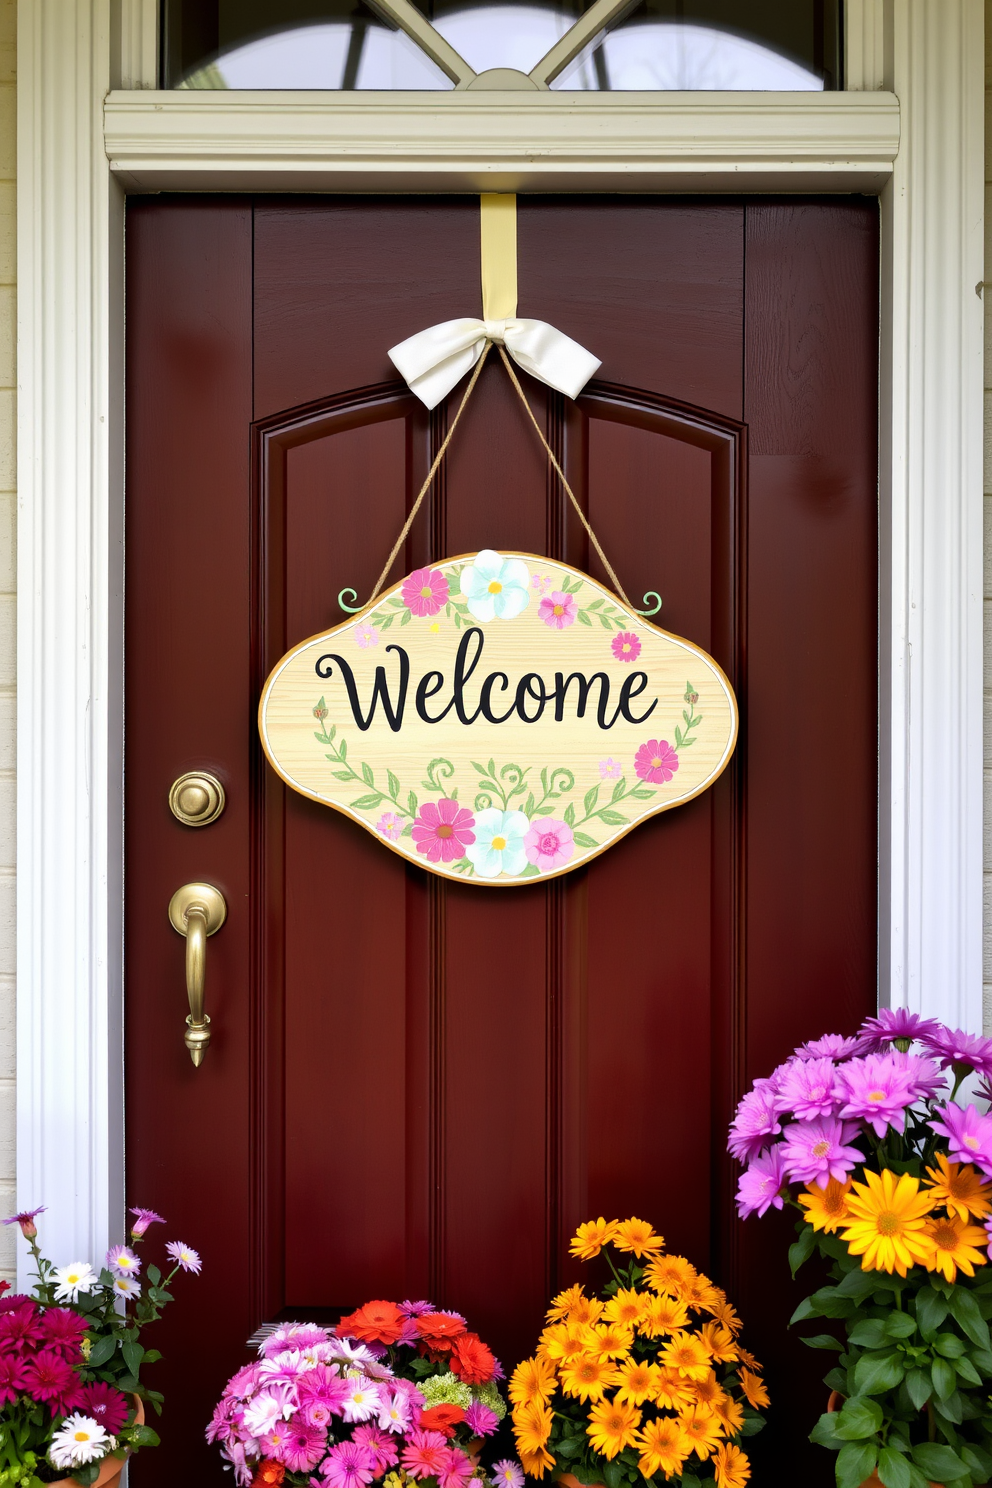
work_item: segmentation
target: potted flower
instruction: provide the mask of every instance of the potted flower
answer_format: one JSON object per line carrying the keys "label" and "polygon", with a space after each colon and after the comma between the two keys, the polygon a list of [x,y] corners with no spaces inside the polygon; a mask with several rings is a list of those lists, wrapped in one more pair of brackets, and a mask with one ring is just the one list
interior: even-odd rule
{"label": "potted flower", "polygon": [[585,1262],[603,1253],[612,1277],[597,1295],[576,1284],[553,1298],[535,1354],[516,1368],[508,1385],[519,1458],[526,1473],[540,1479],[550,1471],[566,1488],[602,1483],[611,1488],[673,1480],[684,1488],[715,1482],[718,1488],[742,1488],[751,1472],[740,1441],[764,1425],[759,1408],[769,1403],[758,1363],[739,1343],[741,1323],[725,1294],[684,1257],[666,1254],[662,1238],[642,1220],[606,1221],[602,1218],[579,1225],[570,1252]]}
{"label": "potted flower", "polygon": [[118,1483],[126,1456],[139,1447],[159,1444],[157,1434],[144,1421],[144,1400],[160,1409],[161,1396],[147,1389],[140,1380],[140,1368],[161,1356],[141,1343],[142,1326],[158,1318],[171,1298],[168,1287],[178,1270],[199,1271],[197,1254],[178,1241],[165,1247],[175,1265],[165,1279],[155,1265],[148,1265],[144,1281],[138,1279],[143,1265],[137,1251],[149,1226],[160,1218],[151,1211],[136,1209],[130,1244],[112,1247],[98,1275],[87,1262],[56,1267],[41,1254],[37,1239],[37,1207],[2,1222],[18,1224],[32,1251],[38,1280],[32,1295],[9,1294],[9,1284],[0,1282],[0,1323],[0,1482],[38,1488],[43,1484],[91,1484],[112,1488]]}
{"label": "potted flower", "polygon": [[[259,1360],[244,1367],[228,1382],[206,1433],[233,1467],[237,1484],[324,1484],[328,1488],[358,1488],[383,1479],[385,1488],[403,1488],[408,1482],[423,1481],[426,1488],[461,1488],[484,1475],[478,1461],[482,1438],[492,1435],[507,1410],[497,1384],[504,1372],[490,1349],[461,1316],[425,1301],[397,1303],[374,1299],[340,1321],[334,1333],[315,1324],[291,1323],[279,1327],[262,1342]],[[520,1488],[511,1478],[504,1488]]]}
{"label": "potted flower", "polygon": [[[731,1126],[729,1149],[746,1166],[737,1193],[742,1217],[791,1204],[801,1215],[789,1257],[793,1273],[816,1251],[829,1262],[829,1281],[801,1303],[792,1322],[821,1317],[843,1324],[843,1339],[828,1331],[803,1339],[810,1347],[837,1352],[837,1363],[825,1377],[831,1400],[812,1433],[812,1440],[836,1452],[837,1488],[882,1483],[888,1488],[926,1488],[926,1484],[984,1485],[992,1474],[992,1347],[987,1319],[992,1318],[992,1268],[987,1269],[992,1207],[992,1116],[985,1114],[992,1076],[992,1040],[972,1036],[903,1010],[883,1010],[852,1037],[829,1035],[806,1045],[744,1095]],[[984,1078],[980,1106],[963,1094],[975,1074]]]}

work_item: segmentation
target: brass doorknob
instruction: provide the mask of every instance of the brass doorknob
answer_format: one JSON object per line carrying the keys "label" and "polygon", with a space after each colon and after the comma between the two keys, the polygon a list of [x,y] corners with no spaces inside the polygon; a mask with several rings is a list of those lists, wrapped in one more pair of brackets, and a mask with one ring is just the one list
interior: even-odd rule
{"label": "brass doorknob", "polygon": [[189,1009],[184,1040],[194,1066],[199,1068],[211,1038],[210,1021],[204,1010],[205,984],[206,939],[222,926],[226,918],[227,906],[222,894],[213,886],[203,883],[189,883],[177,890],[170,901],[168,912],[170,921],[176,931],[186,938],[185,970]]}
{"label": "brass doorknob", "polygon": [[205,771],[195,771],[183,774],[174,781],[169,791],[169,807],[176,819],[187,826],[205,826],[216,820],[224,810],[226,799],[223,785],[215,775]]}

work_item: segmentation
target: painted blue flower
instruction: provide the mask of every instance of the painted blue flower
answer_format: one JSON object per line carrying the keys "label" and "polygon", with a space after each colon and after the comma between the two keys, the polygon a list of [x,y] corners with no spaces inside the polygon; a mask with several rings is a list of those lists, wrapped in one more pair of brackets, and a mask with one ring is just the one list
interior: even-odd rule
{"label": "painted blue flower", "polygon": [[460,575],[461,590],[468,602],[468,609],[476,619],[487,621],[497,618],[512,619],[521,613],[529,603],[529,572],[523,560],[513,558],[505,559],[493,550],[484,550],[477,554],[473,564],[465,566]]}
{"label": "painted blue flower", "polygon": [[517,811],[502,811],[497,807],[476,812],[474,828],[476,841],[464,850],[479,877],[489,879],[496,878],[502,873],[514,876],[522,872],[527,865],[525,837],[530,825],[525,813]]}

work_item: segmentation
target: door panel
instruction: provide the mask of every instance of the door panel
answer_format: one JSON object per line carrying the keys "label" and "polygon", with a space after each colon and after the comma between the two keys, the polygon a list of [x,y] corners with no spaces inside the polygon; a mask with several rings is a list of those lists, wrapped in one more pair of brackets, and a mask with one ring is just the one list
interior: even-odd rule
{"label": "door panel", "polygon": [[[851,1028],[874,1002],[877,212],[864,201],[744,203],[619,199],[520,199],[520,313],[544,316],[603,356],[601,378],[573,405],[531,381],[526,393],[635,604],[648,589],[663,595],[662,624],[708,648],[730,675],[742,706],[741,741],[717,786],[563,879],[501,896],[442,881],[400,861],[344,818],[286,790],[260,757],[253,717],[262,680],[284,650],[339,619],[338,591],[368,595],[457,404],[427,414],[395,379],[384,351],[414,329],[479,308],[477,199],[141,200],[129,209],[127,968],[128,1190],[134,1201],[156,1205],[204,1252],[205,1273],[162,1326],[168,1447],[136,1463],[137,1484],[164,1483],[180,1462],[202,1482],[222,1481],[219,1462],[199,1444],[211,1404],[257,1325],[287,1313],[329,1318],[373,1295],[428,1295],[466,1312],[511,1367],[531,1345],[549,1291],[576,1275],[566,1237],[588,1214],[641,1213],[739,1296],[755,1351],[767,1359],[777,1418],[758,1467],[788,1460],[816,1483],[831,1467],[801,1454],[817,1361],[796,1363],[784,1259],[767,1226],[735,1224],[724,1127],[742,1084],[824,1027]],[[548,553],[605,579],[496,358],[491,359],[394,572],[486,545]],[[173,888],[195,877],[214,881],[228,897],[230,920],[210,943],[207,999],[216,1035],[197,1072],[182,1045],[182,944],[164,917]],[[215,827],[185,830],[170,818],[165,799],[174,775],[199,764],[219,770],[231,804]],[[189,1295],[199,1286],[221,1311],[206,1340]]]}

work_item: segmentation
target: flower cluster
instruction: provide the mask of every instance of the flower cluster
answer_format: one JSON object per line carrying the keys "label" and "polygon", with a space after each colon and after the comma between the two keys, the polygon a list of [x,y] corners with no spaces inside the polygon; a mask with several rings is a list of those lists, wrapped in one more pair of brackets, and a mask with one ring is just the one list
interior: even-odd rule
{"label": "flower cluster", "polygon": [[638,1218],[608,1222],[601,1218],[580,1225],[570,1252],[584,1261],[605,1253],[613,1276],[598,1297],[576,1284],[553,1299],[536,1353],[516,1368],[509,1385],[514,1430],[522,1466],[531,1477],[576,1472],[586,1481],[605,1478],[610,1484],[660,1478],[715,1483],[721,1488],[741,1488],[750,1476],[749,1460],[738,1442],[764,1425],[757,1409],[769,1403],[758,1363],[739,1343],[740,1321],[725,1294],[685,1258],[664,1253],[664,1240]]}
{"label": "flower cluster", "polygon": [[0,1481],[38,1483],[43,1459],[56,1471],[70,1471],[83,1482],[92,1482],[104,1457],[114,1452],[123,1459],[129,1449],[158,1443],[157,1434],[144,1424],[140,1397],[157,1403],[161,1398],[143,1388],[138,1377],[141,1362],[159,1357],[143,1349],[139,1340],[141,1324],[157,1317],[169,1297],[166,1287],[179,1269],[199,1270],[199,1257],[178,1241],[166,1247],[177,1263],[164,1283],[157,1267],[148,1266],[148,1294],[132,1314],[127,1306],[141,1296],[141,1261],[134,1247],[160,1217],[149,1210],[133,1209],[132,1243],[111,1248],[98,1275],[87,1261],[56,1267],[40,1254],[36,1220],[41,1208],[13,1215],[2,1223],[18,1224],[32,1251],[38,1279],[33,1295],[0,1295]]}
{"label": "flower cluster", "polygon": [[426,1488],[462,1488],[482,1473],[477,1461],[482,1438],[493,1434],[506,1410],[497,1385],[503,1371],[489,1348],[459,1314],[437,1309],[431,1303],[373,1300],[341,1320],[334,1334],[314,1324],[286,1324],[275,1331],[261,1344],[260,1359],[238,1372],[228,1383],[206,1434],[233,1466],[237,1483],[312,1483],[318,1488],[360,1488],[382,1479],[385,1488],[402,1488],[413,1481],[427,1480]]}

